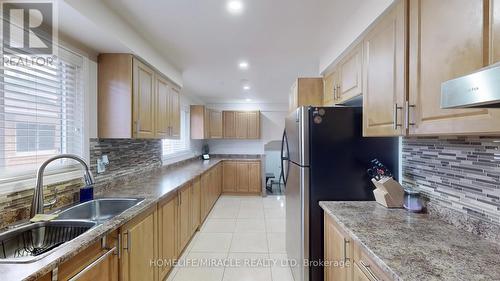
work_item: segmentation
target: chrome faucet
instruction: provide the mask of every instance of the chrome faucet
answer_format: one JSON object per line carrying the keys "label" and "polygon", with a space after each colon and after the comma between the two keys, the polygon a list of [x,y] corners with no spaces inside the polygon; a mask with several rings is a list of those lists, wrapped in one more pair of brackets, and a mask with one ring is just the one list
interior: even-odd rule
{"label": "chrome faucet", "polygon": [[64,158],[76,160],[78,162],[84,167],[84,180],[86,186],[94,186],[94,179],[92,174],[85,160],[80,157],[76,155],[70,154],[61,154],[48,159],[38,168],[36,184],[30,211],[30,218],[32,218],[37,214],[44,214],[44,208],[55,204],[57,200],[57,197],[48,204],[44,204],[43,187],[43,177],[46,166],[52,162],[59,159],[64,159]]}

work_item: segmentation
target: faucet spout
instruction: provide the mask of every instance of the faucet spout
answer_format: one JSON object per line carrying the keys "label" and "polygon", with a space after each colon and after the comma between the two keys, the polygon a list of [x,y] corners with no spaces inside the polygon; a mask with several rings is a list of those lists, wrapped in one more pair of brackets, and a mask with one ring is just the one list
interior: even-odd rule
{"label": "faucet spout", "polygon": [[43,214],[45,205],[44,203],[43,188],[43,179],[45,168],[52,162],[59,159],[72,159],[80,163],[84,168],[84,174],[83,176],[86,186],[94,186],[94,179],[92,174],[87,164],[84,159],[76,155],[70,154],[61,154],[50,158],[43,162],[41,166],[38,168],[37,173],[36,185],[35,187],[30,213],[30,218],[34,217],[37,214]]}

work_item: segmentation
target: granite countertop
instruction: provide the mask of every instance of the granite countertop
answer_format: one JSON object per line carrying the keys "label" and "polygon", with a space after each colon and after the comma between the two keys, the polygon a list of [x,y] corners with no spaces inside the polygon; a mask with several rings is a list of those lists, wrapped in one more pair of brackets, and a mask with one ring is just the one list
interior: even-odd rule
{"label": "granite countertop", "polygon": [[[134,180],[98,193],[95,197],[122,197],[145,198],[142,202],[121,214],[102,224],[92,229],[73,240],[67,243],[49,255],[37,261],[30,263],[22,263],[16,264],[10,263],[0,264],[0,275],[4,281],[32,280],[36,279],[50,272],[59,264],[71,258],[92,244],[96,242],[108,233],[116,229],[172,193],[189,181],[200,175],[226,158],[216,158],[206,161],[193,161],[179,166],[166,169],[160,169],[153,171],[145,176],[141,175],[140,179]],[[228,160],[257,160],[255,159],[248,159],[228,158]]]}
{"label": "granite countertop", "polygon": [[462,280],[467,281],[490,280],[500,280],[500,245],[482,238],[466,231],[459,229],[440,220],[432,218],[425,214],[414,214],[401,209],[388,209],[374,202],[320,202],[320,206],[348,233],[389,276],[393,276],[394,280],[416,281],[427,280]]}

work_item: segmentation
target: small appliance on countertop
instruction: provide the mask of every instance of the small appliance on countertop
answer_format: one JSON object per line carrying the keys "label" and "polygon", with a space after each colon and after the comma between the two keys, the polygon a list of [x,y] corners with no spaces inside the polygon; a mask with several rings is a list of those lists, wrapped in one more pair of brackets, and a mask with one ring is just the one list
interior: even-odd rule
{"label": "small appliance on countertop", "polygon": [[209,160],[210,158],[209,152],[209,148],[208,144],[204,144],[202,148],[202,160]]}
{"label": "small appliance on countertop", "polygon": [[420,192],[411,188],[405,188],[404,205],[403,205],[406,210],[410,212],[419,213],[423,212],[424,208],[423,203]]}

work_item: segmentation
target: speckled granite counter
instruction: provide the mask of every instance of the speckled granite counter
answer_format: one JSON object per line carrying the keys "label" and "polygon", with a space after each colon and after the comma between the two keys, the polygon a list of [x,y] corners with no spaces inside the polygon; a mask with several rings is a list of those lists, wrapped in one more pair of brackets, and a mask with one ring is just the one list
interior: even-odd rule
{"label": "speckled granite counter", "polygon": [[458,229],[453,226],[424,214],[412,214],[400,209],[387,209],[374,202],[320,202],[321,207],[348,233],[389,276],[393,276],[395,280],[415,281],[430,280],[458,280],[471,281],[486,280],[484,281],[500,280],[500,245],[494,243],[468,232]]}
{"label": "speckled granite counter", "polygon": [[[225,159],[223,158],[217,158],[206,161],[193,161],[183,165],[167,169],[159,169],[147,174],[139,179],[125,183],[117,187],[113,187],[96,195],[98,197],[123,197],[146,198],[142,202],[118,216],[87,232],[75,239],[67,243],[62,247],[49,255],[33,263],[15,264],[0,264],[0,275],[4,281],[33,280],[42,276],[51,271],[59,264],[69,259],[100,239],[108,233],[114,230],[172,193],[189,181],[203,173]],[[245,158],[240,160],[253,160]]]}

